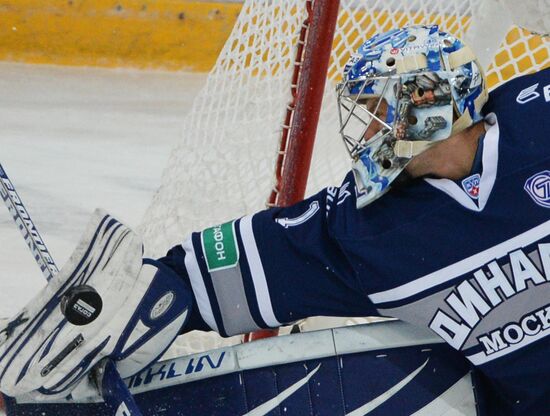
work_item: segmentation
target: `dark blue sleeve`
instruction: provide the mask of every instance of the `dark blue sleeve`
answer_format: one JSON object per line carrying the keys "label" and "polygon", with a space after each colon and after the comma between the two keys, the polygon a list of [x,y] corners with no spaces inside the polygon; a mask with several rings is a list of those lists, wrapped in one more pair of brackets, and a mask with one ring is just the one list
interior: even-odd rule
{"label": "dark blue sleeve", "polygon": [[332,237],[328,224],[329,211],[336,209],[341,188],[326,188],[317,194],[291,207],[270,209],[194,233],[180,246],[174,247],[162,261],[169,265],[190,282],[200,314],[193,322],[200,327],[206,325],[225,336],[288,324],[310,316],[370,316],[378,314],[359,283],[356,275],[336,239]]}
{"label": "dark blue sleeve", "polygon": [[336,202],[333,197],[338,194],[339,188],[327,188],[314,196],[291,207],[272,209],[258,213],[253,219],[253,229],[261,259],[265,270],[272,302],[277,315],[282,321],[287,322],[311,316],[366,316],[378,314],[368,299],[358,280],[356,274],[337,241],[331,234],[328,222],[328,215],[331,209],[336,209]]}

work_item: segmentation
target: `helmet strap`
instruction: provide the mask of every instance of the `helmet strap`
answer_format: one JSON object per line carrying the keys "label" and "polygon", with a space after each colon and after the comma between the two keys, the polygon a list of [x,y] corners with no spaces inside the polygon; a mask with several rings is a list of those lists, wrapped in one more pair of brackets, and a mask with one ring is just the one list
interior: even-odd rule
{"label": "helmet strap", "polygon": [[399,140],[395,142],[393,150],[395,155],[401,158],[405,158],[410,159],[418,155],[424,151],[431,146],[435,142],[431,141],[420,141]]}
{"label": "helmet strap", "polygon": [[[476,60],[476,56],[470,47],[465,44],[463,47],[449,54],[449,64],[452,71],[459,67],[468,63]],[[481,68],[481,67],[478,63],[478,67]]]}
{"label": "helmet strap", "polygon": [[398,74],[403,74],[412,72],[427,68],[428,66],[427,59],[426,55],[422,54],[417,54],[413,55],[410,55],[403,57],[400,59],[396,60],[396,70]]}
{"label": "helmet strap", "polygon": [[[479,120],[472,120],[471,116],[469,111],[466,111],[453,123],[451,135],[454,135],[464,130]],[[474,104],[475,110],[477,114],[481,114],[481,110],[483,106],[488,100],[488,94],[487,90],[483,89],[480,95],[474,100]]]}

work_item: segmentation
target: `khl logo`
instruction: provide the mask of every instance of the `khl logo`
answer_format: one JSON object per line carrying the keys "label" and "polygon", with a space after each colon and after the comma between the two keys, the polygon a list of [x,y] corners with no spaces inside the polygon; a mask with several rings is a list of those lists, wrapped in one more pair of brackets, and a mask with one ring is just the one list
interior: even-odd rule
{"label": "khl logo", "polygon": [[479,195],[479,191],[480,181],[481,178],[479,174],[475,174],[465,179],[462,182],[463,189],[467,192],[470,197],[474,199],[478,199]]}
{"label": "khl logo", "polygon": [[545,170],[534,175],[527,180],[524,186],[524,188],[534,201],[539,205],[550,209],[550,170]]}

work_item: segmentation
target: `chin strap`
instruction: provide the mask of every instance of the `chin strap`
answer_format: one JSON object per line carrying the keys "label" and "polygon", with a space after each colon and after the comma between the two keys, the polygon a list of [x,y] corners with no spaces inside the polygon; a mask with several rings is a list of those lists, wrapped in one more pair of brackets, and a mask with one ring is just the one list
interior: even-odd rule
{"label": "chin strap", "polygon": [[[459,67],[473,61],[476,61],[476,56],[470,47],[464,44],[461,48],[449,54],[449,64],[452,71]],[[477,63],[479,68],[482,67]]]}
{"label": "chin strap", "polygon": [[432,141],[423,141],[397,140],[393,147],[394,152],[397,157],[410,159],[418,155],[435,143]]}
{"label": "chin strap", "polygon": [[[452,135],[456,134],[464,130],[473,124],[474,124],[469,111],[465,111],[453,124],[452,129]],[[474,100],[474,106],[477,113],[481,115],[481,110],[483,106],[488,100],[488,92],[484,89],[480,95]]]}
{"label": "chin strap", "polygon": [[[457,51],[453,52],[450,56],[449,60],[451,67],[453,70],[457,67],[470,62],[475,62],[475,63],[483,78],[486,79],[482,66],[476,58],[474,52],[467,46],[465,46]],[[462,115],[453,123],[452,130],[452,135],[456,134],[464,130],[479,120],[473,120],[469,111],[464,111]],[[488,89],[483,88],[479,96],[474,101],[474,106],[476,114],[481,114],[482,107],[488,100]]]}

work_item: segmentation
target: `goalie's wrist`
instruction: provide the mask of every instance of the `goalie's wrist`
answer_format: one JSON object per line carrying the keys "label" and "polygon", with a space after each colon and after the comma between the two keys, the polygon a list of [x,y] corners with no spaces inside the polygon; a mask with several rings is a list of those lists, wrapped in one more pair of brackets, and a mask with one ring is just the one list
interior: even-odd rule
{"label": "goalie's wrist", "polygon": [[[185,283],[191,289],[192,287],[184,262],[185,256],[185,251],[178,245],[169,250],[165,257],[159,258],[158,261],[172,269]],[[179,334],[183,334],[195,330],[209,332],[214,330],[203,320],[198,307],[193,307],[189,319],[185,326]],[[193,305],[197,305],[193,291],[190,290],[193,298]]]}

